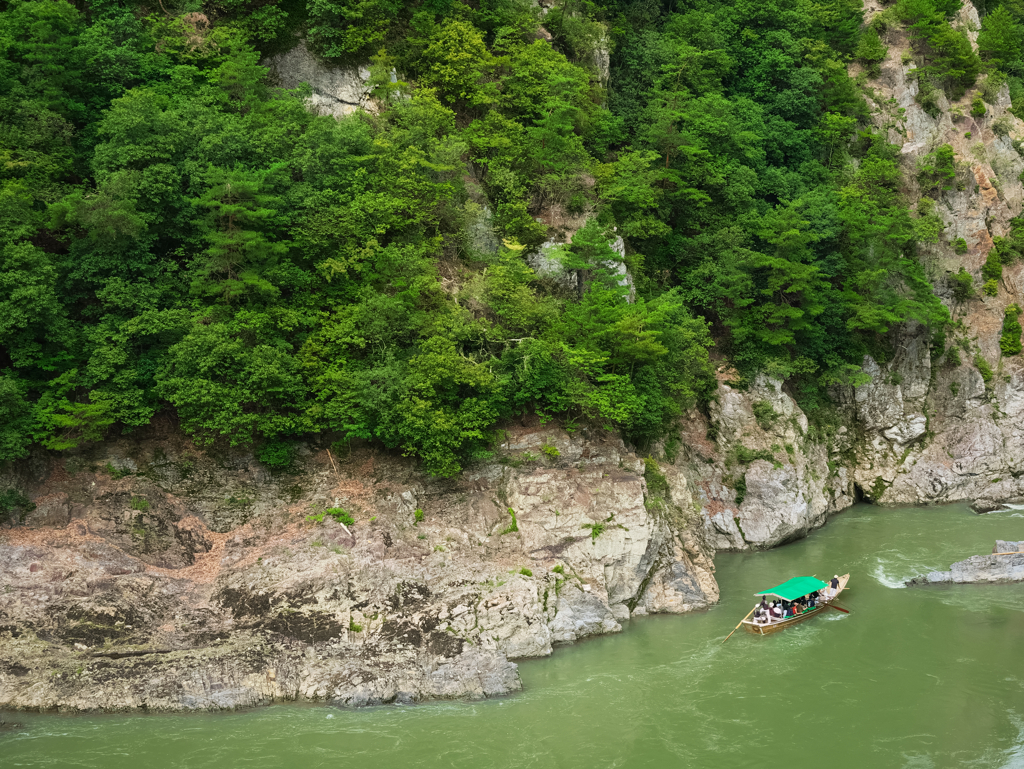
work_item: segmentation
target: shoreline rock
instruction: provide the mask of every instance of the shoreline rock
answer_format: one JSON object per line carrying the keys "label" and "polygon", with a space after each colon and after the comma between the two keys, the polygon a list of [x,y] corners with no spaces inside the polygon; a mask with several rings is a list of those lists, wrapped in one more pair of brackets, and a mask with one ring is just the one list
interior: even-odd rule
{"label": "shoreline rock", "polygon": [[[3,479],[34,499],[56,499],[71,521],[66,526],[22,526],[0,532],[0,706],[4,708],[78,711],[199,710],[245,707],[284,700],[308,700],[355,706],[501,696],[522,688],[515,659],[550,655],[554,646],[596,634],[618,632],[629,617],[700,610],[718,601],[711,550],[704,542],[698,516],[679,507],[670,490],[649,494],[644,462],[614,437],[574,434],[538,425],[510,429],[498,461],[478,465],[454,480],[430,479],[403,458],[355,450],[344,462],[311,445],[300,450],[293,472],[270,474],[248,454],[203,454],[177,433],[111,441],[71,455],[40,455]],[[355,523],[308,519],[313,512],[343,507]]]}
{"label": "shoreline rock", "polygon": [[906,582],[907,587],[932,584],[986,584],[1019,582],[1024,581],[1024,541],[1018,542],[997,540],[992,554],[972,556],[964,560],[952,564],[949,571],[934,571]]}

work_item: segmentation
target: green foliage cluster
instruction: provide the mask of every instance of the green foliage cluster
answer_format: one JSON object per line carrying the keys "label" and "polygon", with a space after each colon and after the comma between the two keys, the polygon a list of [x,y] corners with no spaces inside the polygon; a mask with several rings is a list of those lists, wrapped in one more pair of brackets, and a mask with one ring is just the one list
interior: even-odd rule
{"label": "green foliage cluster", "polygon": [[936,193],[953,190],[956,174],[954,151],[951,145],[945,144],[938,147],[935,151],[924,156],[919,162],[918,178],[923,192],[928,193]]}
{"label": "green foliage cluster", "polygon": [[982,69],[982,63],[973,50],[966,32],[954,29],[948,22],[961,6],[960,0],[899,0],[893,10],[896,17],[908,26],[915,54],[921,58],[923,64],[913,71],[922,84],[921,94],[926,91],[925,85],[944,88],[953,98],[959,98],[974,84]]}
{"label": "green foliage cluster", "polygon": [[352,514],[342,508],[329,508],[320,512],[306,516],[307,521],[314,523],[322,523],[325,519],[329,517],[347,526],[352,526],[356,523]]}
{"label": "green foliage cluster", "polygon": [[753,403],[752,408],[755,419],[762,430],[769,430],[776,423],[780,416],[768,401],[758,400]]}
{"label": "green foliage cluster", "polygon": [[509,507],[508,506],[507,511],[511,518],[511,523],[499,533],[502,535],[519,532],[519,529],[516,514],[513,508]]}
{"label": "green foliage cluster", "polygon": [[972,276],[962,266],[958,272],[949,276],[949,284],[952,291],[953,297],[956,302],[962,302],[974,296],[974,284]]}
{"label": "green foliage cluster", "polygon": [[856,58],[864,64],[869,76],[877,78],[880,74],[880,63],[887,57],[888,49],[882,42],[875,26],[871,26],[861,35],[855,50]]}
{"label": "green foliage cluster", "polygon": [[997,283],[1002,278],[1003,266],[998,249],[993,248],[989,253],[981,269],[983,279],[987,282]]}
{"label": "green foliage cluster", "polygon": [[746,478],[746,474],[741,474],[739,478],[733,482],[733,488],[735,492],[734,501],[737,506],[740,506],[744,502],[747,491]]}
{"label": "green foliage cluster", "polygon": [[731,459],[736,463],[743,464],[748,464],[757,460],[761,460],[775,463],[774,451],[768,449],[754,450],[740,444],[738,444],[734,449]]}
{"label": "green foliage cluster", "polygon": [[979,352],[975,354],[973,361],[975,366],[981,375],[986,386],[991,383],[994,373],[991,367],[985,358]]}
{"label": "green foliage cluster", "polygon": [[1021,354],[1022,344],[1021,340],[1022,328],[1018,319],[1021,313],[1021,308],[1015,303],[1006,307],[999,345],[1003,355],[1009,356]]}
{"label": "green foliage cluster", "polygon": [[620,529],[628,531],[628,528],[620,524],[614,522],[615,515],[613,514],[599,522],[582,524],[581,528],[588,529],[593,543],[608,529]]}
{"label": "green foliage cluster", "polygon": [[277,469],[284,469],[290,467],[294,461],[295,449],[294,445],[288,442],[279,440],[272,440],[263,445],[260,449],[257,455],[260,461],[272,468]]}
{"label": "green foliage cluster", "polygon": [[[940,329],[948,317],[915,256],[918,241],[938,239],[934,212],[912,215],[899,193],[898,150],[868,124],[868,109],[845,64],[857,56],[871,69],[884,57],[884,24],[902,24],[912,31],[922,85],[955,93],[973,84],[981,64],[948,22],[955,9],[949,0],[901,0],[868,29],[856,0],[796,4],[779,0],[704,0],[694,3],[563,2],[545,17],[554,42],[538,39],[539,9],[525,0],[396,3],[392,0],[209,0],[157,14],[128,0],[76,6],[60,0],[10,0],[0,7],[0,157],[0,461],[24,457],[33,443],[58,451],[144,426],[163,410],[200,443],[251,446],[271,469],[290,468],[296,441],[315,432],[372,443],[419,458],[429,472],[447,477],[490,452],[500,422],[529,412],[619,430],[642,448],[665,436],[686,409],[712,396],[711,333],[744,376],[763,370],[786,379],[804,400],[823,399],[830,385],[856,382],[861,359],[896,325],[912,320]],[[358,113],[339,120],[307,111],[303,92],[276,88],[259,61],[293,43],[303,32],[320,55],[341,62],[372,62],[370,81],[380,114]],[[550,235],[551,212],[572,212],[585,222],[558,256],[572,286],[536,275],[527,258]],[[936,196],[955,180],[952,152],[940,147],[921,174]],[[474,238],[486,204],[504,247],[483,249]],[[610,243],[619,234],[626,239],[636,301],[620,277],[623,258]],[[593,64],[599,47],[612,50],[611,82],[606,89]],[[982,52],[989,62],[1006,55],[992,26]]]}
{"label": "green foliage cluster", "polygon": [[664,498],[670,496],[670,489],[667,478],[661,470],[656,460],[649,456],[644,459],[644,476],[647,484],[648,492],[652,495]]}
{"label": "green foliage cluster", "polygon": [[13,488],[0,489],[0,525],[13,525],[23,523],[27,514],[36,507],[23,493]]}

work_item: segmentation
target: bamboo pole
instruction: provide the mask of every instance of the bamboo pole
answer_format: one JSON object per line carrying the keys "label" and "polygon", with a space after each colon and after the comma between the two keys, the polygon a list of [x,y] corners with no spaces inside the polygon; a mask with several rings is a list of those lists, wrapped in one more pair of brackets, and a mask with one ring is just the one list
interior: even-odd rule
{"label": "bamboo pole", "polygon": [[758,608],[756,604],[745,617],[741,620],[730,634],[723,640],[723,644],[729,639],[749,616]]}
{"label": "bamboo pole", "polygon": [[[338,471],[332,455],[329,448],[325,450],[330,460],[332,466],[334,470],[336,476],[336,480],[340,480],[340,475]],[[348,528],[343,522],[339,521],[338,522],[341,526],[348,536],[354,540],[354,536]],[[337,502],[337,498],[335,501]]]}
{"label": "bamboo pole", "polygon": [[991,555],[1024,555],[1024,552],[1020,551],[1012,551],[1008,552],[994,553]]}

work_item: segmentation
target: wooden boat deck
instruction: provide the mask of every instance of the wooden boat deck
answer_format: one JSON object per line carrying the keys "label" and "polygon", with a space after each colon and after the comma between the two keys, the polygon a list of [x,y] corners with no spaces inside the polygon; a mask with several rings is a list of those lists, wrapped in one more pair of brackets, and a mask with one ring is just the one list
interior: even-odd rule
{"label": "wooden boat deck", "polygon": [[835,601],[841,595],[849,580],[850,575],[846,574],[839,577],[839,587],[835,596],[827,601],[823,601],[815,608],[799,615],[772,622],[766,625],[759,624],[749,619],[744,619],[742,624],[746,632],[756,635],[766,635],[775,633],[802,622],[822,611],[826,610],[829,604]]}

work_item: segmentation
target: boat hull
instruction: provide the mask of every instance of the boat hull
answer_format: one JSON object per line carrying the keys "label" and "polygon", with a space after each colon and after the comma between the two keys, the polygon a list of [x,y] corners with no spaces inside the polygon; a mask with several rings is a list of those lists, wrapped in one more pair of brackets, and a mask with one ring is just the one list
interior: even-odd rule
{"label": "boat hull", "polygon": [[762,625],[749,620],[744,620],[742,624],[745,631],[754,635],[768,635],[776,633],[803,622],[821,612],[829,610],[829,604],[833,603],[841,595],[849,580],[850,574],[839,577],[840,584],[836,594],[833,598],[810,611],[805,612],[797,616],[788,618],[766,625]]}

